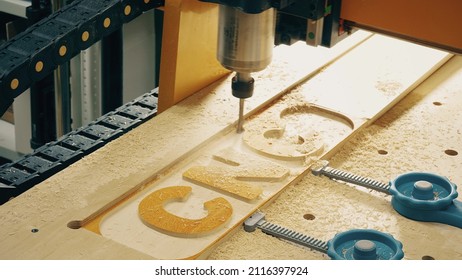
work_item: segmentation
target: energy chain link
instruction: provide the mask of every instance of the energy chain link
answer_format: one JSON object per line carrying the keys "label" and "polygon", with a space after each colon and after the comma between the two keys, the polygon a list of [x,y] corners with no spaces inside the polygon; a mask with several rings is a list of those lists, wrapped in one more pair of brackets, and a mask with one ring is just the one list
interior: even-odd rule
{"label": "energy chain link", "polygon": [[79,53],[87,48],[148,10],[165,5],[163,0],[76,0],[54,13],[38,22],[0,46],[0,116],[4,113],[16,97],[29,88],[31,84],[44,78],[60,65],[68,61]]}

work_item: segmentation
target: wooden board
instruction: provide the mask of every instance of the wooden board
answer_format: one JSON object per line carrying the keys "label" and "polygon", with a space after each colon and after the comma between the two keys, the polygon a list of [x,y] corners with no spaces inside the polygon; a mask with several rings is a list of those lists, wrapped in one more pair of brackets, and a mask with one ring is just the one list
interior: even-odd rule
{"label": "wooden board", "polygon": [[[291,169],[290,176],[282,182],[265,183],[265,192],[257,202],[250,203],[219,193],[230,202],[234,210],[230,222],[214,235],[184,240],[191,248],[189,252],[184,252],[177,239],[166,249],[158,250],[156,246],[172,241],[172,237],[164,234],[149,240],[156,252],[134,248],[131,240],[143,242],[150,237],[143,235],[119,234],[124,240],[109,235],[105,224],[112,218],[122,219],[122,224],[112,224],[112,232],[122,233],[128,222],[137,222],[130,207],[154,190],[167,186],[178,185],[172,183],[182,179],[182,170],[190,165],[209,164],[215,153],[231,146],[241,149],[245,152],[252,153],[251,149],[241,141],[241,136],[234,133],[237,107],[229,92],[229,78],[224,82],[214,85],[166,111],[151,121],[134,130],[37,186],[27,193],[0,207],[0,217],[4,226],[0,231],[6,238],[0,242],[2,249],[1,258],[178,258],[203,257],[218,241],[223,239],[252,212],[269,201],[291,182],[295,181],[308,165],[305,161],[283,161],[273,158],[268,159],[285,165]],[[368,73],[367,69],[379,65],[383,71],[392,71],[393,67],[404,67],[408,61],[418,64],[419,68],[393,82],[399,83],[403,86],[387,98],[377,100],[383,105],[367,106],[374,108],[378,115],[442,64],[450,56],[441,52],[403,43],[399,48],[399,55],[388,52],[396,41],[375,36],[325,70],[340,68],[352,57],[359,77]],[[267,72],[258,75],[255,95],[246,106],[247,115],[254,114],[274,99],[275,93],[281,93],[307,77],[327,61],[342,53],[355,43],[351,44],[335,55],[330,50],[302,47],[298,57],[284,57],[281,53]],[[113,210],[101,226],[102,236],[82,228],[73,230],[95,218],[109,208]],[[194,185],[194,190],[201,193],[195,199],[188,199],[191,208],[201,206],[203,201],[218,195],[215,190]],[[350,136],[374,117],[367,114],[354,114],[350,116],[343,114],[355,124]],[[330,143],[325,152],[335,149],[346,137],[341,137]],[[323,79],[323,72],[307,83]],[[272,106],[256,115],[255,121],[268,110],[275,107]],[[205,213],[193,209],[192,214],[201,216]],[[179,214],[187,216],[183,203]],[[298,49],[296,45],[289,50],[292,54]],[[304,67],[318,65],[309,71]],[[123,200],[127,200],[118,207],[112,208]],[[301,58],[307,58],[305,62],[298,64]],[[279,48],[283,52],[288,53],[289,49]],[[150,234],[157,235],[155,231],[151,229]],[[180,211],[174,207],[169,211]],[[339,114],[331,109],[333,115]],[[39,230],[31,232],[34,227]]]}
{"label": "wooden board", "polygon": [[[462,57],[456,55],[410,93],[396,105],[369,126],[364,128],[329,158],[331,166],[375,179],[385,183],[399,175],[410,171],[430,172],[446,176],[460,188],[462,177],[460,170],[462,163],[462,135],[459,127],[462,122]],[[333,238],[335,234],[355,228],[368,228],[390,233],[398,240],[402,242],[405,254],[404,259],[411,260],[433,259],[440,260],[462,260],[462,229],[443,224],[414,221],[397,214],[390,203],[391,197],[382,193],[308,174],[297,184],[289,187],[272,203],[262,210],[269,221],[326,241]],[[209,256],[210,259],[266,259],[275,260],[300,259],[329,260],[327,255],[274,238],[259,231],[249,233],[240,228],[226,241],[215,248]],[[320,91],[325,86],[320,84]],[[457,200],[462,201],[460,194]]]}

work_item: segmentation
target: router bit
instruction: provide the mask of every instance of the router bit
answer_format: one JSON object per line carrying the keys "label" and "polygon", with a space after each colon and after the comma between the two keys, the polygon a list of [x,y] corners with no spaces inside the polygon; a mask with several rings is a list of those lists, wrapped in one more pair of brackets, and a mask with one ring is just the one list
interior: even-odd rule
{"label": "router bit", "polygon": [[244,100],[252,96],[254,87],[254,79],[250,75],[250,73],[245,73],[237,72],[235,76],[232,81],[232,95],[239,98],[239,112],[237,129],[237,133],[243,133],[244,111]]}
{"label": "router bit", "polygon": [[239,99],[239,116],[237,130],[238,134],[243,131],[244,111],[244,99],[251,97],[253,93],[254,85],[254,80],[251,76],[251,73],[263,70],[269,65],[272,59],[272,52],[274,45],[275,22],[276,16],[274,9],[269,9],[257,14],[246,13],[237,8],[224,5],[220,5],[219,10],[218,44],[217,53],[217,59],[226,69],[237,72],[232,81],[232,94]]}
{"label": "router bit", "polygon": [[237,129],[237,133],[242,133],[243,131],[244,113],[244,100],[245,99],[241,98],[239,100],[239,111],[238,120]]}

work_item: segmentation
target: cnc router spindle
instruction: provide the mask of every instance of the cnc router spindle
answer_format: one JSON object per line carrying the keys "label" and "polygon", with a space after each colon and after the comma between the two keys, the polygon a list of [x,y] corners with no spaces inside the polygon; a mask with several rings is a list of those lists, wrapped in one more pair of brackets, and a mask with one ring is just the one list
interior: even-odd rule
{"label": "cnc router spindle", "polygon": [[237,72],[232,81],[232,95],[240,99],[239,108],[239,117],[237,131],[239,133],[243,131],[244,100],[252,96],[254,87],[254,80],[251,76],[251,73],[263,70],[269,65],[272,59],[272,52],[274,45],[275,21],[275,13],[273,8],[269,9],[257,14],[245,13],[237,8],[223,5],[220,5],[219,10],[218,44],[217,59],[226,69]]}

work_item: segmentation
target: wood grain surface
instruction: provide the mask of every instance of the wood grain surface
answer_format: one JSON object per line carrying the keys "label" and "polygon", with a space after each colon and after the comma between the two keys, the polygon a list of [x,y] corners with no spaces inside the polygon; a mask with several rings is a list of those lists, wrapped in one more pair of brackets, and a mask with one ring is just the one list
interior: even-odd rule
{"label": "wood grain surface", "polygon": [[[45,181],[24,194],[0,207],[1,227],[0,258],[15,259],[80,259],[205,258],[219,242],[226,239],[239,228],[243,220],[254,211],[273,201],[288,186],[301,180],[306,173],[312,158],[291,161],[270,158],[256,152],[243,143],[242,136],[235,133],[237,102],[230,94],[230,81],[228,77],[201,91]],[[388,110],[450,58],[448,54],[379,36],[375,36],[363,42],[369,35],[359,32],[335,49],[316,49],[301,45],[277,49],[274,62],[267,70],[255,76],[257,82],[255,96],[246,105],[247,127],[258,121],[263,127],[269,118],[280,118],[280,112],[294,105],[293,101],[321,106],[352,121],[353,128],[341,136],[332,133],[322,142],[327,146],[320,156],[326,157],[335,153],[348,140]],[[250,203],[201,186],[188,184],[192,189],[192,195],[184,202],[170,203],[164,208],[175,215],[189,219],[200,219],[207,215],[202,206],[203,202],[218,197],[223,197],[232,205],[233,215],[222,229],[207,235],[193,238],[170,236],[146,226],[138,219],[137,210],[140,202],[155,191],[167,187],[184,185],[182,173],[192,166],[218,166],[223,163],[214,159],[214,155],[230,147],[236,148],[241,152],[266,159],[286,167],[291,171],[285,180],[273,182],[249,182],[264,188],[258,199]],[[101,235],[82,227],[97,219]],[[300,93],[299,88],[288,94],[284,93],[308,79]],[[316,131],[320,126],[309,122],[305,124]]]}

